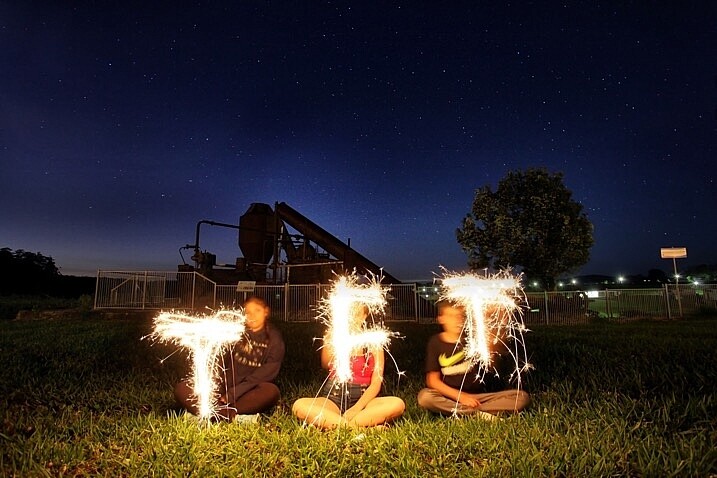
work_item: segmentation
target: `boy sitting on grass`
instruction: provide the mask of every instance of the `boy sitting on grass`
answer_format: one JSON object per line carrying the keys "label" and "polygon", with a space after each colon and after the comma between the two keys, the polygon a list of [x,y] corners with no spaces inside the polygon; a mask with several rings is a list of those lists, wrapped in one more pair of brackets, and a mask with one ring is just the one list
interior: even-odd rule
{"label": "boy sitting on grass", "polygon": [[522,390],[515,389],[487,392],[486,385],[480,378],[478,367],[465,358],[464,345],[462,340],[465,317],[465,311],[463,307],[455,305],[447,301],[439,301],[437,321],[443,328],[442,332],[431,337],[427,346],[425,367],[427,388],[421,389],[417,398],[419,406],[432,412],[447,415],[474,415],[487,420],[497,420],[496,415],[503,413],[519,413],[530,403],[530,395]]}

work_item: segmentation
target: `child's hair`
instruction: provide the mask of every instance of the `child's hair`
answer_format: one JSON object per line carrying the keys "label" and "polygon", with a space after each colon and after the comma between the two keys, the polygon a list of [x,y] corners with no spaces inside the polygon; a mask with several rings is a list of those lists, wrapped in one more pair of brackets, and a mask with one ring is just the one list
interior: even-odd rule
{"label": "child's hair", "polygon": [[356,314],[363,314],[367,316],[367,318],[370,314],[370,311],[369,306],[363,303],[360,303],[356,305],[355,304],[353,312]]}
{"label": "child's hair", "polygon": [[442,314],[446,308],[458,308],[462,309],[464,307],[451,301],[446,299],[439,299],[435,304],[437,308],[438,315]]}
{"label": "child's hair", "polygon": [[365,321],[369,320],[370,314],[370,309],[367,304],[362,303],[353,305],[350,312],[351,321],[350,322],[352,328],[359,328],[364,327]]}
{"label": "child's hair", "polygon": [[262,298],[258,296],[250,296],[245,300],[244,305],[245,306],[251,303],[254,303],[261,306],[265,308],[269,307],[266,301]]}

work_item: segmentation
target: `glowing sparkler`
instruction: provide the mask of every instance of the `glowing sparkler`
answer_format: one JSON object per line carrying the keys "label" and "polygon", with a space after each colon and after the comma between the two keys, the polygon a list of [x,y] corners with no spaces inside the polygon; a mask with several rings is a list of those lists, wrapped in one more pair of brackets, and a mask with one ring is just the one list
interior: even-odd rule
{"label": "glowing sparkler", "polygon": [[[333,284],[328,296],[320,302],[319,317],[328,326],[324,337],[324,345],[329,352],[329,367],[332,372],[322,384],[322,391],[331,380],[327,397],[320,401],[320,406],[316,404],[321,391],[314,397],[298,399],[294,406],[294,413],[304,418],[304,424],[310,423],[322,427],[349,425],[341,412],[337,417],[334,411],[324,409],[324,404],[328,402],[328,398],[337,388],[341,390],[342,404],[348,399],[348,384],[353,380],[352,358],[364,353],[367,348],[372,355],[386,348],[391,336],[397,335],[374,323],[370,325],[366,324],[367,315],[374,316],[383,312],[386,305],[386,295],[388,289],[381,287],[380,282],[373,275],[368,283],[360,284],[355,271],[352,275],[338,277]],[[322,361],[327,357],[322,352]]]}
{"label": "glowing sparkler", "polygon": [[386,291],[377,280],[373,279],[368,284],[358,284],[358,278],[355,274],[339,277],[334,283],[327,299],[323,300],[321,316],[325,317],[328,328],[325,339],[333,351],[333,359],[332,366],[337,383],[347,383],[352,379],[351,357],[358,350],[365,347],[379,349],[386,346],[392,333],[385,329],[375,324],[357,333],[356,319],[359,307],[367,306],[370,314],[382,312],[386,304]]}
{"label": "glowing sparkler", "polygon": [[[512,339],[516,342],[511,353],[516,362],[516,372],[520,380],[519,371],[531,368],[527,363],[521,368],[519,356],[526,357],[521,334],[527,330],[523,323],[519,307],[516,303],[516,298],[522,291],[519,277],[512,276],[506,271],[490,276],[481,276],[470,274],[445,273],[442,283],[441,297],[461,306],[465,309],[466,317],[464,328],[466,335],[466,357],[479,366],[482,374],[492,367],[492,351],[498,343],[506,345],[505,339]],[[517,347],[522,347],[522,352]]]}
{"label": "glowing sparkler", "polygon": [[193,385],[193,391],[198,403],[199,419],[209,419],[213,414],[216,407],[216,399],[215,395],[216,387],[215,377],[219,366],[219,355],[226,346],[242,339],[245,328],[245,322],[246,318],[243,311],[233,310],[221,310],[213,315],[192,316],[187,314],[172,312],[163,312],[154,319],[154,332],[149,336],[161,342],[171,342],[189,349],[192,366],[190,381]]}

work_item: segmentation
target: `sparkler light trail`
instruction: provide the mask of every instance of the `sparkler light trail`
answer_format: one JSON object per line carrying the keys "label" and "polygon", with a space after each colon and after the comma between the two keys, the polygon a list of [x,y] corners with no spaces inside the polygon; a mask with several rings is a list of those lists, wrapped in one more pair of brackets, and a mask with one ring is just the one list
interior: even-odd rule
{"label": "sparkler light trail", "polygon": [[154,319],[154,330],[150,337],[161,342],[171,342],[189,349],[192,366],[192,372],[190,378],[194,394],[197,399],[200,419],[207,420],[213,415],[216,407],[216,398],[215,393],[217,385],[215,379],[219,366],[219,357],[223,349],[228,345],[242,340],[245,328],[246,318],[242,310],[221,310],[212,315],[192,315],[175,312],[162,312]]}
{"label": "sparkler light trail", "polygon": [[305,425],[310,424],[325,429],[347,426],[354,427],[376,426],[401,415],[406,406],[399,397],[378,396],[383,378],[385,353],[390,337],[397,335],[375,323],[368,324],[368,317],[384,313],[388,288],[382,288],[379,281],[373,275],[368,283],[360,283],[355,271],[351,275],[338,277],[333,283],[328,295],[320,301],[319,316],[326,326],[321,353],[321,365],[330,371],[319,392],[313,397],[300,398],[293,404],[292,411]]}
{"label": "sparkler light trail", "polygon": [[[507,345],[505,341],[509,339],[515,340],[511,352],[516,364],[515,372],[520,383],[520,372],[531,367],[525,360],[526,354],[522,338],[523,334],[527,330],[522,320],[520,308],[515,300],[522,292],[519,277],[512,276],[509,272],[505,271],[491,276],[481,276],[469,273],[445,273],[441,283],[441,297],[465,308],[466,320],[464,327],[466,334],[466,358],[478,365],[482,375],[492,367],[492,355],[497,344]],[[524,366],[520,366],[522,355]]]}
{"label": "sparkler light trail", "polygon": [[357,334],[355,321],[357,316],[356,309],[363,306],[368,307],[370,315],[382,312],[386,304],[386,291],[374,277],[368,284],[359,284],[355,271],[352,275],[339,277],[334,283],[327,298],[322,301],[320,316],[324,317],[324,321],[328,326],[325,338],[328,345],[332,348],[333,356],[332,368],[337,382],[342,384],[351,381],[352,376],[351,365],[351,355],[363,347],[380,349],[386,347],[392,333],[375,323]]}

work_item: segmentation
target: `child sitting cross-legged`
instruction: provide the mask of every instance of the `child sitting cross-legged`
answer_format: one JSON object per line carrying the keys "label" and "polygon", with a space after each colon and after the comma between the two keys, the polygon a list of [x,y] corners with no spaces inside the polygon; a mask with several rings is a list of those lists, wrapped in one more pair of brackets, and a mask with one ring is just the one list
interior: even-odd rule
{"label": "child sitting cross-legged", "polygon": [[[347,383],[341,383],[337,379],[334,367],[335,351],[325,337],[325,343],[321,351],[321,365],[329,370],[329,376],[320,393],[315,397],[300,398],[294,404],[292,410],[294,415],[308,424],[324,429],[330,429],[344,426],[354,428],[381,426],[401,416],[405,408],[404,400],[394,396],[379,396],[383,385],[384,351],[381,347],[364,348],[353,352],[350,358],[352,371],[351,380]],[[355,308],[350,327],[352,333],[360,333],[364,327],[368,316],[368,307],[362,304]]]}
{"label": "child sitting cross-legged", "polygon": [[465,312],[464,308],[447,301],[439,301],[437,320],[444,330],[430,338],[427,347],[425,366],[425,377],[426,387],[419,392],[417,399],[419,406],[432,412],[447,415],[474,415],[487,420],[497,420],[496,415],[506,413],[519,413],[530,403],[530,395],[523,390],[513,389],[488,392],[477,367],[465,356],[463,338],[464,334]]}

